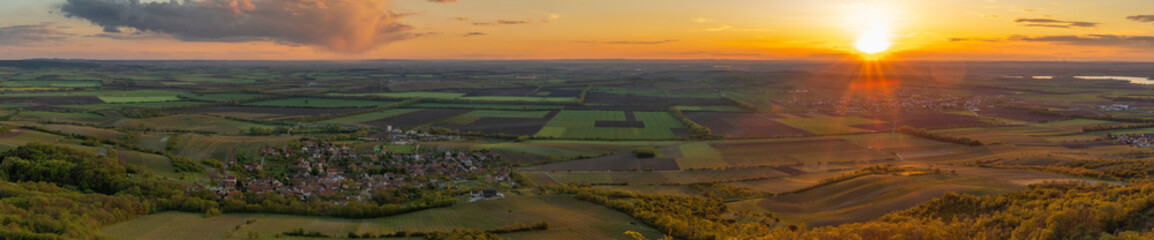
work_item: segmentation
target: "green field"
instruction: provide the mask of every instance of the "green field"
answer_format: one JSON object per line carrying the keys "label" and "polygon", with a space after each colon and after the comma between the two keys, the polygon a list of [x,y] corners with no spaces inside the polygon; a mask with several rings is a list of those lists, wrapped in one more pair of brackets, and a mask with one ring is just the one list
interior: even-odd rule
{"label": "green field", "polygon": [[391,109],[387,110],[368,113],[349,116],[338,118],[322,121],[319,123],[330,124],[359,123],[363,122],[367,122],[390,117],[396,116],[413,112],[419,111],[422,109],[413,109],[406,108],[402,109]]}
{"label": "green field", "polygon": [[513,111],[491,110],[475,110],[462,115],[462,116],[486,118],[486,117],[497,118],[542,118],[548,115],[549,111]]}
{"label": "green field", "polygon": [[372,107],[392,104],[397,102],[389,101],[359,100],[351,99],[317,98],[288,98],[286,99],[279,99],[256,102],[247,104],[253,106],[286,107],[306,107],[327,108]]}
{"label": "green field", "polygon": [[564,110],[559,113],[544,127],[534,135],[538,137],[571,138],[593,139],[597,138],[610,139],[652,139],[677,137],[670,128],[684,128],[683,124],[666,112],[634,112],[635,119],[645,123],[645,128],[613,127],[595,127],[597,121],[625,121],[626,117],[623,111],[577,110]]}

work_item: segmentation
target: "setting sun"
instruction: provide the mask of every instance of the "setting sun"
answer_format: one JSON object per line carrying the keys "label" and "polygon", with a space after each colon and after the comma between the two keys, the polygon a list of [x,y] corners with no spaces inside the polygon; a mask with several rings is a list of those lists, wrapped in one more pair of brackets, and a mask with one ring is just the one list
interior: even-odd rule
{"label": "setting sun", "polygon": [[875,54],[887,50],[892,44],[888,38],[888,32],[883,28],[879,27],[877,28],[867,30],[857,41],[854,45],[856,49],[864,53],[871,54]]}

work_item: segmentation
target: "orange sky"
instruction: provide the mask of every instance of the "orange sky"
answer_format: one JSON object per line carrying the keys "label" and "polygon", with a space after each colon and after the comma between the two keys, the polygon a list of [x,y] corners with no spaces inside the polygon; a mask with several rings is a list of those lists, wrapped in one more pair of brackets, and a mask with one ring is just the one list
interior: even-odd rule
{"label": "orange sky", "polygon": [[152,4],[148,1],[134,5],[127,0],[5,0],[0,3],[0,58],[177,59],[590,59],[613,58],[644,59],[830,59],[858,53],[852,45],[873,26],[884,25],[893,47],[883,54],[890,58],[918,60],[1003,60],[1154,61],[1154,2],[1138,0],[1080,1],[935,0],[850,1],[654,0],[463,0],[440,2],[433,0],[198,0],[179,5]]}

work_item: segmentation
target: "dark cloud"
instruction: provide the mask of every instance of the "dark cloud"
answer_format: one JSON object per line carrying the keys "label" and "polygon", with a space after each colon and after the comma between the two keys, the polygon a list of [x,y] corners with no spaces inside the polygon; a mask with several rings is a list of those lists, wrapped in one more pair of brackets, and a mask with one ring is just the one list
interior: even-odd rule
{"label": "dark cloud", "polygon": [[450,18],[457,21],[461,21],[464,22],[469,20],[469,18],[465,17],[453,17],[455,18]]}
{"label": "dark cloud", "polygon": [[523,20],[495,20],[497,21],[489,22],[473,22],[473,25],[483,26],[490,25],[513,25],[528,24],[533,23],[533,21]]}
{"label": "dark cloud", "polygon": [[428,0],[429,2],[440,3],[454,3],[458,1],[456,0]]}
{"label": "dark cloud", "polygon": [[1134,21],[1146,23],[1150,22],[1154,22],[1154,15],[1134,15],[1126,17],[1126,19]]}
{"label": "dark cloud", "polygon": [[1010,36],[1007,40],[1012,41],[1035,42],[1045,42],[1074,45],[1097,46],[1111,46],[1134,47],[1154,47],[1154,36],[1132,36],[1104,34],[1093,34],[1089,35],[1066,35],[1044,36]]}
{"label": "dark cloud", "polygon": [[670,40],[650,41],[576,41],[580,43],[599,44],[603,44],[624,45],[655,45],[669,43],[679,41],[675,39],[668,39]]}
{"label": "dark cloud", "polygon": [[485,33],[481,32],[470,32],[462,35],[465,37],[478,36],[480,36],[486,35]]}
{"label": "dark cloud", "polygon": [[0,27],[0,46],[35,45],[41,43],[51,42],[64,40],[76,35],[60,31],[60,29],[64,29],[69,28],[64,26],[55,26],[55,23],[45,22],[45,23],[25,25],[17,25]]}
{"label": "dark cloud", "polygon": [[1071,21],[1064,21],[1046,18],[1019,18],[1014,20],[1015,23],[1023,23],[1023,26],[1032,27],[1040,27],[1063,28],[1093,28],[1102,23]]}
{"label": "dark cloud", "polygon": [[384,1],[376,0],[193,0],[158,2],[142,2],[138,0],[68,0],[59,8],[65,16],[85,19],[104,28],[105,32],[118,33],[128,29],[144,32],[156,32],[168,34],[183,41],[216,41],[231,42],[254,41],[272,41],[285,44],[318,46],[335,52],[352,53],[365,52],[392,42],[414,37],[409,31],[411,27],[398,21],[406,15],[387,10]]}

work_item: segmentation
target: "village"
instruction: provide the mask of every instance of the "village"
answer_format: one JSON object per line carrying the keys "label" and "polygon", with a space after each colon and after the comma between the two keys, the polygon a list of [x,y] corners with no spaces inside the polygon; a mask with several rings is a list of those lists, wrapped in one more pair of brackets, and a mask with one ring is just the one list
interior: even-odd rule
{"label": "village", "polygon": [[[317,140],[304,139],[281,147],[267,146],[260,149],[260,159],[245,161],[234,158],[223,163],[228,171],[210,176],[213,180],[211,185],[197,185],[196,187],[214,191],[221,199],[242,197],[245,193],[264,194],[272,193],[291,199],[308,200],[317,199],[343,205],[351,200],[366,201],[381,193],[394,196],[402,202],[421,190],[444,190],[452,192],[470,191],[473,199],[500,197],[499,188],[516,186],[516,182],[510,180],[510,167],[500,163],[498,154],[486,151],[446,151],[442,152],[420,151],[420,145],[410,146],[420,141],[455,139],[456,136],[389,130],[362,138],[369,141],[364,143],[389,143],[373,145],[369,151],[356,151],[357,147]],[[409,146],[413,150],[391,151],[390,146]]]}

